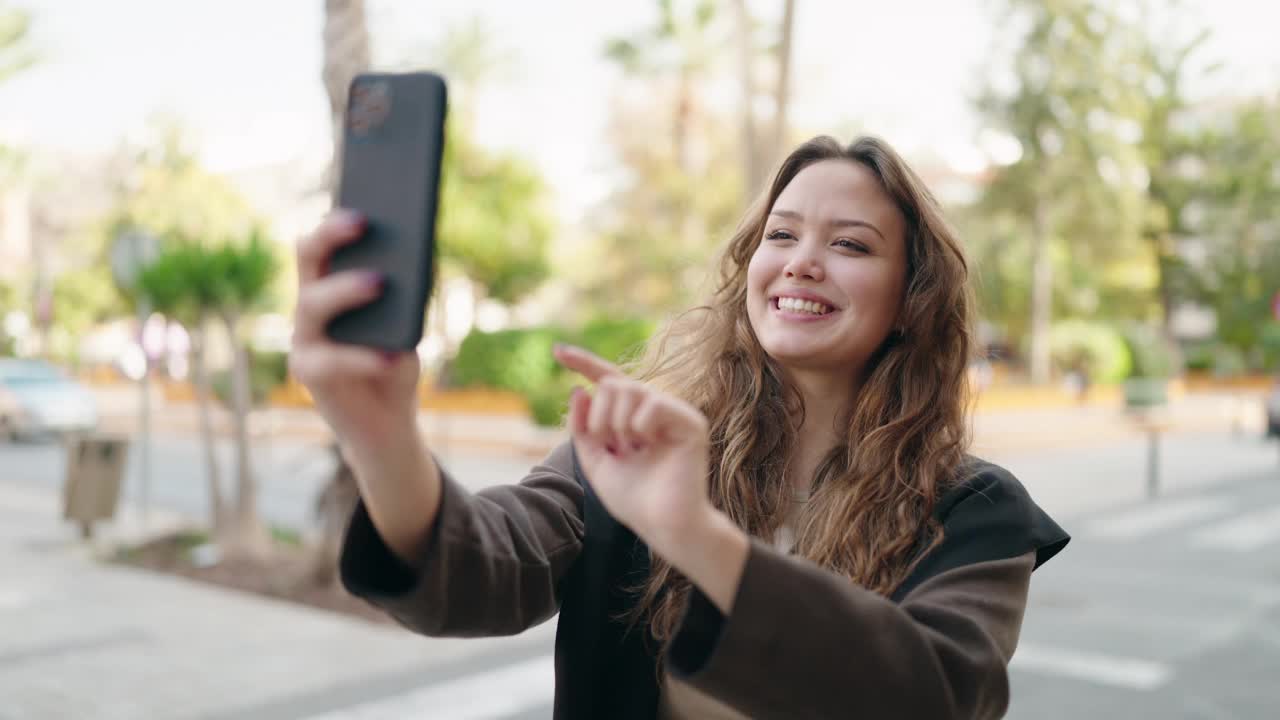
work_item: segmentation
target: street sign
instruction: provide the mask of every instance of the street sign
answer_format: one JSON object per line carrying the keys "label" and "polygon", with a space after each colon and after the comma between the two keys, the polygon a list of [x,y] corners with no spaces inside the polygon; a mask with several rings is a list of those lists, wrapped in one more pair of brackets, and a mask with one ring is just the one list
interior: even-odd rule
{"label": "street sign", "polygon": [[118,287],[125,290],[133,290],[141,272],[159,255],[159,241],[153,236],[135,229],[123,231],[117,237],[110,248],[109,259],[113,276]]}

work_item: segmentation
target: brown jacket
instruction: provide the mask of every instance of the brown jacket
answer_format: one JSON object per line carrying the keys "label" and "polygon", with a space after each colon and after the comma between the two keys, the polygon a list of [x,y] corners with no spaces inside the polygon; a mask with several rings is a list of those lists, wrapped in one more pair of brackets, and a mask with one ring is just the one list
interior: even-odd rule
{"label": "brown jacket", "polygon": [[[1010,697],[1006,666],[1016,647],[1032,571],[1064,547],[1070,538],[1030,500],[1021,484],[1002,468],[976,461],[969,480],[939,499],[936,514],[944,523],[945,539],[889,599],[872,593],[804,559],[781,552],[754,539],[730,617],[725,617],[699,592],[692,595],[664,665],[676,677],[752,718],[997,718],[1004,714]],[[342,578],[349,590],[383,608],[407,628],[431,636],[512,635],[550,618],[562,606],[567,578],[591,541],[586,527],[592,500],[591,488],[577,478],[571,444],[566,442],[533,468],[520,483],[469,493],[443,470],[444,490],[438,521],[412,567],[406,567],[383,544],[361,503],[353,517],[343,549]],[[617,717],[620,711],[583,711],[586,702],[571,703],[559,697],[579,669],[561,659],[586,641],[584,633],[566,631],[570,607],[561,614],[557,643],[557,717]],[[636,667],[627,667],[629,684],[657,685]],[[654,716],[642,692],[643,712],[626,717]]]}

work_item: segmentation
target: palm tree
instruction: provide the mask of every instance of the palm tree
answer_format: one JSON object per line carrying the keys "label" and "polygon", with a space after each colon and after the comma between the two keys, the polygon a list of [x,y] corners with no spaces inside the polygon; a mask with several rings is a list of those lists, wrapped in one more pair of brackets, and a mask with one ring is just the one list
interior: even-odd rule
{"label": "palm tree", "polygon": [[35,57],[26,43],[30,27],[30,16],[22,10],[6,7],[7,4],[0,4],[0,82],[34,64]]}
{"label": "palm tree", "polygon": [[756,53],[755,24],[745,0],[736,0],[733,4],[735,28],[735,41],[738,53],[738,72],[742,95],[740,113],[743,152],[744,204],[751,202],[762,187],[771,166],[779,160],[785,141],[788,113],[792,40],[795,8],[795,0],[785,0],[777,44],[774,49],[776,76],[772,95],[773,105],[773,117],[766,134],[757,129],[756,109],[757,89],[755,78]]}
{"label": "palm tree", "polygon": [[341,156],[342,120],[344,115],[350,83],[356,75],[370,67],[370,48],[364,0],[325,0],[325,19],[323,33],[323,80],[329,101],[334,150],[326,184],[331,190],[336,188],[336,180],[339,176],[338,167]]}
{"label": "palm tree", "polygon": [[626,73],[638,76],[659,77],[676,76],[676,95],[672,131],[673,153],[680,171],[688,173],[693,170],[688,138],[698,113],[695,105],[698,87],[716,60],[720,44],[714,36],[717,4],[711,0],[698,0],[694,4],[681,3],[678,9],[674,0],[658,0],[659,20],[656,25],[632,36],[613,39],[606,46],[605,55],[620,65]]}

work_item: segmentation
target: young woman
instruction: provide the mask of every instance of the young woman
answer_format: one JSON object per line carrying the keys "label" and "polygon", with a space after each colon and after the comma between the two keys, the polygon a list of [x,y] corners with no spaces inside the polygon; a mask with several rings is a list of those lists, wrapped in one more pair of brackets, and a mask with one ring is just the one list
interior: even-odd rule
{"label": "young woman", "polygon": [[331,343],[322,330],[333,314],[376,297],[378,279],[324,271],[331,251],[361,235],[359,218],[339,211],[299,246],[300,290],[291,365],[338,436],[357,476],[361,499],[345,539],[341,568],[344,584],[418,633],[450,636],[513,635],[558,613],[555,718],[995,718],[1009,704],[1007,665],[1017,643],[1032,571],[1059,551],[1069,539],[1007,471],[968,455],[966,367],[971,353],[971,296],[964,252],[923,183],[885,142],[863,137],[847,147],[819,137],[794,150],[723,252],[718,285],[708,303],[683,314],[656,336],[641,359],[624,371],[579,348],[557,347],[556,359],[594,384],[594,391],[575,390],[568,409],[571,440],[556,449],[517,484],[470,493],[448,476],[426,447],[415,423],[417,359]]}

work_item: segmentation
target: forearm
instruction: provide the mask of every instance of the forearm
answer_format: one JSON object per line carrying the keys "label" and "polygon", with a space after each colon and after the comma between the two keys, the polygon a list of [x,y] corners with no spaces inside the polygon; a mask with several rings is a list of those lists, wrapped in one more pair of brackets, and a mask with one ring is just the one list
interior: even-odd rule
{"label": "forearm", "polygon": [[352,594],[367,599],[416,632],[433,636],[468,637],[515,634],[552,616],[558,608],[560,582],[581,551],[583,536],[583,488],[573,477],[571,448],[566,442],[534,467],[517,485],[496,485],[472,494],[452,478],[447,467],[439,466],[440,494],[429,530],[410,558],[398,557],[373,521],[367,500],[358,504],[345,537],[341,561],[342,582]]}
{"label": "forearm", "polygon": [[705,520],[692,526],[688,531],[660,540],[655,550],[664,557],[706,595],[719,610],[726,615],[730,614],[750,549],[749,537],[722,511],[709,507]]}
{"label": "forearm", "polygon": [[415,426],[407,426],[405,431],[380,438],[376,446],[344,447],[344,453],[350,464],[371,520],[388,547],[404,562],[413,564],[433,526],[440,504],[442,482],[440,471]]}
{"label": "forearm", "polygon": [[711,598],[694,592],[667,655],[668,667],[676,676],[752,717],[918,717],[972,720],[1001,717],[1008,701],[1007,661],[1015,648],[1035,553],[1003,560],[973,563],[929,579],[899,605],[803,560],[777,552],[756,540],[749,554],[732,614],[722,615]]}

